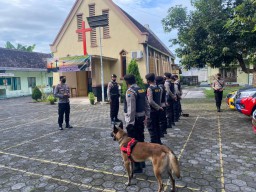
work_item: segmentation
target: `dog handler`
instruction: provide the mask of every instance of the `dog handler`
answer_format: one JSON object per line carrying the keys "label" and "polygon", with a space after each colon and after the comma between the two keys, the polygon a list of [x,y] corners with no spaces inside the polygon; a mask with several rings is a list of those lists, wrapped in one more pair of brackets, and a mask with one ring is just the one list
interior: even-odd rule
{"label": "dog handler", "polygon": [[64,114],[65,112],[65,116],[66,128],[73,128],[69,123],[70,117],[69,119],[70,113],[70,105],[69,101],[70,95],[70,90],[67,84],[66,83],[66,77],[64,76],[60,76],[60,81],[61,83],[57,85],[54,91],[54,95],[59,98],[58,108],[58,112],[59,116],[58,119],[59,129],[62,130],[63,130],[63,126],[62,128]]}
{"label": "dog handler", "polygon": [[[125,120],[127,132],[129,137],[134,138],[138,141],[140,142],[144,142],[144,126],[146,123],[150,116],[150,109],[149,104],[146,98],[146,94],[145,90],[140,88],[136,83],[135,76],[130,74],[124,75],[124,79],[127,85],[128,89],[126,92],[125,100],[124,105]],[[145,162],[141,163],[134,162],[134,168],[133,172],[136,173],[142,173],[142,168],[146,167],[145,166]]]}
{"label": "dog handler", "polygon": [[118,85],[116,81],[117,76],[114,73],[111,77],[111,83],[110,81],[108,85],[107,92],[108,98],[110,102],[110,111],[111,123],[118,122],[122,122],[118,119],[119,105],[119,90]]}

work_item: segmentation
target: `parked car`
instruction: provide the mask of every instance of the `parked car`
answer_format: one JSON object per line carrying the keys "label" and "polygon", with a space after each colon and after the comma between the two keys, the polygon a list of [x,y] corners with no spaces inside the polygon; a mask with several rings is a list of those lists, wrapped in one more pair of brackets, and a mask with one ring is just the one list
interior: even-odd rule
{"label": "parked car", "polygon": [[230,109],[236,109],[235,104],[235,99],[237,92],[238,91],[234,91],[232,92],[228,94],[227,93],[226,99],[227,105],[228,105]]}
{"label": "parked car", "polygon": [[248,89],[237,94],[237,96],[235,102],[236,109],[240,112],[248,116],[251,116],[256,108],[256,89],[254,88],[250,89]]}
{"label": "parked car", "polygon": [[256,134],[256,110],[254,110],[252,117],[252,127],[255,134]]}

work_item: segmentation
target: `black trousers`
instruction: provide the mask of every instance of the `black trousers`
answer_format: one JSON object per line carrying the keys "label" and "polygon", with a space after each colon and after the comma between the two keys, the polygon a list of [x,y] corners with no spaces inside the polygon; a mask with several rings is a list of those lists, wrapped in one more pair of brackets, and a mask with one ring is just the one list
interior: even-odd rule
{"label": "black trousers", "polygon": [[144,136],[144,124],[145,116],[141,116],[143,117],[136,117],[135,119],[135,123],[132,129],[127,130],[127,133],[129,137],[134,138],[138,141],[140,142],[144,142],[145,137]]}
{"label": "black trousers", "polygon": [[[132,129],[127,130],[127,133],[129,137],[134,138],[138,141],[140,142],[144,142],[145,137],[144,136],[144,124],[145,116],[141,116],[143,117],[136,117],[135,119],[135,123]],[[142,163],[134,162],[134,170],[138,169],[142,169]]]}
{"label": "black trousers", "polygon": [[180,117],[181,113],[181,110],[180,99],[177,99],[177,101],[174,101],[173,106],[174,117],[174,121],[178,121]]}
{"label": "black trousers", "polygon": [[68,103],[59,103],[58,106],[58,115],[59,113],[58,122],[59,126],[62,126],[63,123],[63,119],[65,113],[65,121],[66,125],[69,125],[70,108],[70,104]]}
{"label": "black trousers", "polygon": [[161,132],[159,124],[160,118],[160,112],[158,111],[152,111],[150,114],[150,118],[147,123],[147,127],[150,135],[151,141],[151,143],[155,143],[162,144],[161,141]]}
{"label": "black trousers", "polygon": [[168,127],[171,127],[172,123],[174,123],[174,108],[173,104],[174,104],[173,100],[171,100],[167,102],[166,110],[167,124]]}
{"label": "black trousers", "polygon": [[160,111],[159,114],[160,112],[159,123],[160,129],[162,134],[166,132],[167,128],[167,124],[166,111],[166,107],[163,107],[164,111]]}
{"label": "black trousers", "polygon": [[214,91],[215,96],[216,106],[218,108],[222,107],[221,106],[223,95],[223,91]]}
{"label": "black trousers", "polygon": [[113,95],[111,96],[110,111],[110,116],[111,120],[115,120],[113,119],[118,117],[119,107],[119,96],[117,95]]}

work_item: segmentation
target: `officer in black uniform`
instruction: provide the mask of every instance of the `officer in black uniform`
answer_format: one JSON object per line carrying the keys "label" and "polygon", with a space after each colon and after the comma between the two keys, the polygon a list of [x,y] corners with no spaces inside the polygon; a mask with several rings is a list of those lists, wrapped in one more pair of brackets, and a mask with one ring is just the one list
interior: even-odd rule
{"label": "officer in black uniform", "polygon": [[156,79],[156,85],[161,89],[162,93],[161,106],[163,109],[163,111],[160,111],[159,124],[161,132],[161,137],[164,137],[164,134],[167,134],[167,126],[166,109],[166,91],[164,85],[165,82],[163,77],[161,76],[157,76]]}
{"label": "officer in black uniform", "polygon": [[[126,82],[128,89],[126,92],[126,95],[124,105],[125,120],[127,132],[129,137],[134,138],[138,141],[140,142],[144,142],[144,124],[146,123],[150,116],[150,108],[148,102],[146,98],[146,94],[145,90],[140,88],[136,83],[135,76],[130,74],[128,74],[123,77]],[[138,163],[134,162],[134,168],[133,172],[136,173],[142,173],[142,168],[146,167],[145,166],[145,163]]]}
{"label": "officer in black uniform", "polygon": [[167,72],[168,73],[164,73],[164,77],[166,80],[164,86],[165,86],[166,94],[166,110],[167,124],[167,128],[171,128],[175,125],[174,120],[174,110],[173,105],[175,100],[177,100],[177,98],[175,94],[174,88],[174,84],[172,80],[171,81],[172,74]]}
{"label": "officer in black uniform", "polygon": [[145,76],[145,77],[149,86],[147,90],[147,96],[148,100],[151,110],[150,115],[150,119],[148,122],[148,130],[150,134],[151,139],[151,143],[155,143],[162,144],[161,141],[161,132],[159,124],[160,120],[160,112],[165,110],[161,107],[161,100],[162,92],[160,88],[155,84],[155,75],[154,73],[150,73]]}
{"label": "officer in black uniform", "polygon": [[122,122],[118,119],[119,103],[119,96],[120,96],[119,92],[118,83],[116,81],[117,76],[114,73],[111,77],[112,81],[108,84],[107,92],[108,98],[110,102],[110,113],[111,123],[118,122]]}

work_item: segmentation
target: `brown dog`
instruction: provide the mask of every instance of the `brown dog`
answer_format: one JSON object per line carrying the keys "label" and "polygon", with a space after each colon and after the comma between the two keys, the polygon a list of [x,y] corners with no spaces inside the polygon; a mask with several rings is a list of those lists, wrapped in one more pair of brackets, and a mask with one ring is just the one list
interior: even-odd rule
{"label": "brown dog", "polygon": [[[152,143],[142,142],[137,142],[131,154],[131,158],[136,162],[143,162],[148,159],[152,160],[153,169],[155,176],[157,179],[159,187],[158,188],[158,192],[161,192],[163,189],[162,173],[166,171],[170,177],[172,184],[172,191],[175,191],[175,181],[172,175],[174,171],[176,177],[180,178],[180,171],[178,161],[174,153],[166,146]],[[126,132],[123,130],[123,126],[121,122],[118,128],[114,125],[114,129],[112,133],[112,137],[119,142],[120,148],[127,145],[133,138],[128,137]],[[124,164],[128,174],[128,180],[127,185],[131,185],[131,180],[133,176],[132,169],[132,164],[126,153],[121,151]]]}

